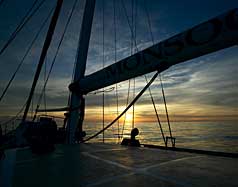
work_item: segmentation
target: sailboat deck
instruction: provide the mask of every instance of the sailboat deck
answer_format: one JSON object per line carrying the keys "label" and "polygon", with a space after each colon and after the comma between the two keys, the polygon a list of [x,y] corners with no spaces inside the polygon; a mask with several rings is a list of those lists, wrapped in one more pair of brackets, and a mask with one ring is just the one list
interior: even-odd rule
{"label": "sailboat deck", "polygon": [[192,153],[179,152],[166,150],[146,148],[126,147],[118,145],[102,144],[79,144],[75,145],[58,145],[53,153],[42,155],[35,155],[27,148],[6,151],[6,158],[2,166],[2,176],[5,180],[4,185],[17,187],[21,186],[28,187],[56,186],[85,187],[93,186],[97,187],[114,186],[133,187],[148,186],[153,187],[166,186],[185,186],[189,187],[194,186],[238,186],[238,180],[237,176],[238,170],[238,158],[231,158],[215,156],[210,156]]}

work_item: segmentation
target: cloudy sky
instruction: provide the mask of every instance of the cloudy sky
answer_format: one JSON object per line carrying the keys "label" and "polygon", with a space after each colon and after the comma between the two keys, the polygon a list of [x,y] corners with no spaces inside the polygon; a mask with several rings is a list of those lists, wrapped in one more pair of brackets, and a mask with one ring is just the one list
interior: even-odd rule
{"label": "cloudy sky", "polygon": [[[157,43],[189,28],[238,6],[238,0],[201,0],[197,1],[183,0],[172,0],[168,1],[160,0],[104,0],[104,14],[105,20],[104,29],[102,23],[103,11],[103,0],[97,0],[95,11],[86,70],[86,75],[103,68],[103,30],[104,30],[105,66],[115,63],[115,33],[116,35],[116,55],[119,60],[131,55],[136,49],[131,47],[132,39],[129,23],[136,30],[136,43],[139,50],[149,47],[153,44],[151,37],[146,10],[148,10],[154,42]],[[236,46],[185,62],[169,69],[162,73],[162,79],[164,84],[169,113],[172,120],[179,121],[207,120],[211,121],[220,120],[238,120],[238,48]],[[84,4],[85,0],[78,0],[77,5],[63,41],[52,73],[46,89],[47,108],[66,106],[69,94],[67,85],[71,82]],[[54,6],[55,6],[56,0],[47,0],[20,32],[4,53],[0,57],[0,94],[4,89],[6,85],[36,34]],[[15,115],[26,101],[36,67],[49,23],[48,20],[19,71],[6,95],[0,103],[0,115],[2,119],[10,115]],[[0,7],[0,49],[5,44],[33,3],[33,0],[4,0]],[[46,67],[43,68],[33,101],[33,106],[35,107],[44,82],[44,73],[48,71],[73,4],[74,0],[65,0],[56,29],[54,37],[46,58]],[[136,121],[156,121],[149,93],[147,91],[138,102],[135,107]],[[87,113],[86,120],[102,119],[102,93],[86,95]],[[116,95],[115,90],[105,93],[106,120],[116,116]],[[151,87],[154,98],[161,116],[165,113],[161,91],[160,82],[158,78]],[[128,87],[129,83],[126,81],[118,84],[119,110],[121,111],[126,107]],[[135,79],[135,93],[138,93],[146,84],[144,76]],[[131,87],[129,97],[130,102],[133,97],[134,80],[130,81]],[[114,3],[115,1],[116,23],[114,27]],[[146,76],[151,77],[153,73]]]}

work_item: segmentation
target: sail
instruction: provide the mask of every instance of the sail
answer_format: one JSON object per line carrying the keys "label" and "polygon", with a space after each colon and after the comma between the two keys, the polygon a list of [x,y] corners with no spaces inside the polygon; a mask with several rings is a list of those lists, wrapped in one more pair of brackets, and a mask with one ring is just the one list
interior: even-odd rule
{"label": "sail", "polygon": [[72,83],[69,87],[71,91],[78,92],[82,94],[86,94],[89,92],[126,80],[155,71],[161,72],[176,64],[219,50],[232,46],[238,43],[238,9],[233,9],[224,14],[223,14],[208,21],[200,24],[186,31],[176,35],[166,40],[154,45],[120,61],[103,69],[82,78],[80,81]]}

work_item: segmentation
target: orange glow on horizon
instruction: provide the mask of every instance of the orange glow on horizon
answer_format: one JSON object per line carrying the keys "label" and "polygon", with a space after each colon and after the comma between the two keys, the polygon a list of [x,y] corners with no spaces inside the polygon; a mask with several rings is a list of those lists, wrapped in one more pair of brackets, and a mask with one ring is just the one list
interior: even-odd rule
{"label": "orange glow on horizon", "polygon": [[[237,121],[238,117],[235,110],[226,110],[223,108],[209,108],[209,106],[202,106],[196,107],[192,105],[185,107],[180,106],[176,105],[168,105],[169,118],[171,122],[183,122],[198,121]],[[153,122],[157,122],[157,118],[154,110],[151,105],[136,105],[135,111],[134,122],[136,123]],[[96,107],[94,108],[87,108],[86,110],[85,121],[95,122],[102,121],[102,107]],[[116,107],[111,107],[110,110],[105,109],[105,122],[108,123],[114,120],[117,116]],[[166,122],[167,120],[165,112],[163,106],[157,107],[158,111],[159,117],[162,122]],[[132,124],[132,117],[133,119],[132,109],[128,109],[126,116],[125,124]],[[119,109],[119,114],[125,109],[121,106]],[[123,122],[125,115],[120,118],[120,122]]]}

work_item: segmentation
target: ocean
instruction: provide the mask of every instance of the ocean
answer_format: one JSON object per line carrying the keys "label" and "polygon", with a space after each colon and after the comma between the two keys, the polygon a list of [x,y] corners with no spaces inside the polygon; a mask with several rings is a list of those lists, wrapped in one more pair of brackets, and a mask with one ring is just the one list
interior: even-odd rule
{"label": "ocean", "polygon": [[[171,122],[172,136],[176,138],[176,147],[197,149],[228,152],[238,153],[238,121],[220,121],[214,122],[208,121],[210,122]],[[159,145],[164,146],[164,144],[160,129],[158,123],[135,123],[135,127],[139,129],[139,134],[137,138],[140,142],[144,144],[148,144]],[[122,122],[119,126],[119,134],[118,132],[117,123],[105,131],[104,136],[104,142],[106,143],[119,144],[123,139],[118,139],[118,134],[122,136]],[[83,127],[86,132],[88,137],[94,134],[102,129],[102,123],[90,123],[86,121],[85,122]],[[132,127],[131,123],[126,123],[124,127],[123,134],[123,138],[130,138],[130,132]],[[168,126],[166,122],[162,122],[162,125],[165,136],[169,136]],[[103,142],[103,138],[102,133],[95,138],[89,141],[92,142]],[[3,133],[14,129],[19,122],[17,121],[15,125],[8,125],[8,129],[3,128]],[[62,126],[62,119],[56,121],[58,126]],[[171,144],[169,141],[169,147]],[[107,124],[105,122],[105,127]]]}
{"label": "ocean", "polygon": [[[189,148],[196,149],[217,151],[230,152],[238,153],[238,121],[222,121],[220,122],[171,122],[172,136],[176,138],[176,147]],[[155,123],[136,123],[135,125],[139,130],[139,134],[137,138],[140,142],[145,144],[164,145],[159,126]],[[104,143],[119,143],[121,140],[118,139],[118,127],[114,126],[105,131],[104,138]],[[95,133],[102,128],[102,124],[85,124],[85,129],[87,133],[87,137]],[[123,137],[130,137],[131,124],[126,124],[124,128]],[[162,123],[165,136],[169,136],[169,132],[167,123]],[[89,141],[96,142],[102,142],[102,135],[97,136],[99,137]],[[122,132],[122,128],[120,128],[119,134],[123,133]]]}

